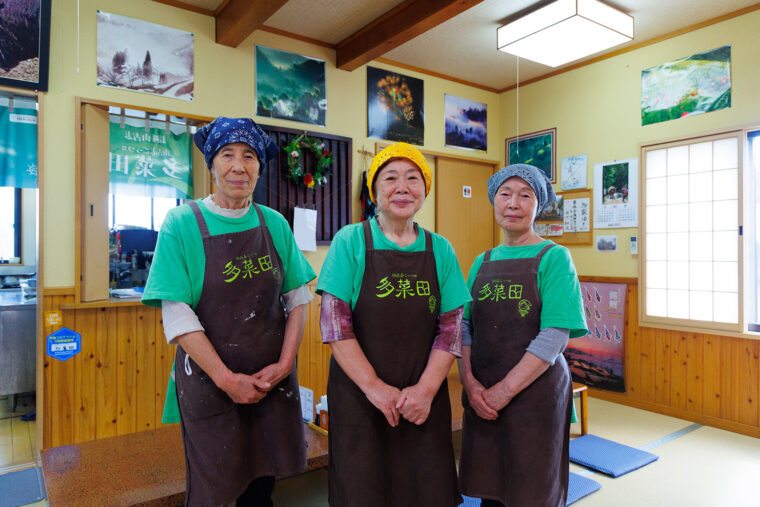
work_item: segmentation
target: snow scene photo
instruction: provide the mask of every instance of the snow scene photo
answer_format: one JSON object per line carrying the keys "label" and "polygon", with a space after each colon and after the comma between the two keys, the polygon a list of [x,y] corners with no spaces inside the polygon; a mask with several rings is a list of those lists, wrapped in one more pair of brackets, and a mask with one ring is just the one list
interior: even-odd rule
{"label": "snow scene photo", "polygon": [[194,84],[194,63],[193,34],[164,26],[113,14],[98,11],[98,38],[97,81],[98,85],[132,90],[186,100],[193,100]]}

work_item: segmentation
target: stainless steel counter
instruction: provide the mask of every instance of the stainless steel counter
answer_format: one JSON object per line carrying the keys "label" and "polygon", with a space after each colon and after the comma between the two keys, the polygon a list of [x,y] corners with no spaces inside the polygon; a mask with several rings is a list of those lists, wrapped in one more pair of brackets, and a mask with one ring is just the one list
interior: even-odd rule
{"label": "stainless steel counter", "polygon": [[14,394],[35,391],[36,324],[36,304],[22,302],[21,290],[2,290],[0,294],[0,395]]}

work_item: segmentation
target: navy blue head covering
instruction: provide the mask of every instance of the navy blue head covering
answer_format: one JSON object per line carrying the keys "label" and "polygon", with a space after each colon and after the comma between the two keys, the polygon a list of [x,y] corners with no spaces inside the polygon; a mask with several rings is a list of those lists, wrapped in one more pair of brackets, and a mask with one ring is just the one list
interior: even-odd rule
{"label": "navy blue head covering", "polygon": [[541,170],[534,166],[526,164],[513,164],[503,168],[490,177],[488,181],[488,196],[492,205],[494,202],[494,196],[502,184],[509,178],[516,176],[522,179],[531,186],[538,201],[537,213],[539,213],[556,201],[556,195],[553,189],[551,182]]}
{"label": "navy blue head covering", "polygon": [[241,142],[247,144],[256,152],[262,171],[269,160],[273,159],[278,154],[278,149],[274,141],[250,118],[229,118],[220,116],[197,131],[194,135],[194,142],[203,154],[208,168],[211,168],[213,158],[222,147],[228,144]]}

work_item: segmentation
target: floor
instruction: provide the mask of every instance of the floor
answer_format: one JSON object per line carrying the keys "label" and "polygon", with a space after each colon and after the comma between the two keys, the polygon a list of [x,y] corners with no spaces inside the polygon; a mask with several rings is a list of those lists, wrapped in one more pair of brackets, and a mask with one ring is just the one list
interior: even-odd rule
{"label": "floor", "polygon": [[35,439],[36,425],[35,421],[22,421],[21,417],[35,408],[34,395],[22,395],[17,398],[16,408],[12,412],[11,396],[0,397],[0,473],[24,467],[26,465],[33,465],[35,461]]}
{"label": "floor", "polygon": [[[589,398],[589,433],[635,447],[670,440],[648,449],[659,456],[659,460],[645,467],[618,478],[611,478],[571,463],[571,471],[585,475],[601,484],[601,489],[573,504],[578,507],[760,507],[760,487],[757,482],[760,475],[760,440],[705,426],[694,425],[690,422],[591,398]],[[325,471],[317,471],[277,483],[274,498],[276,507],[327,506],[327,475]],[[580,436],[580,425],[575,423],[571,429],[571,437]],[[455,433],[454,440],[457,452],[461,434]]]}
{"label": "floor", "polygon": [[[757,482],[760,472],[760,439],[745,436],[600,400],[589,398],[589,429],[592,434],[634,447],[646,446],[649,451],[659,456],[659,460],[645,467],[618,478],[610,478],[571,463],[571,471],[585,475],[600,483],[601,489],[573,505],[580,507],[726,507],[731,506],[760,507],[760,487]],[[327,506],[327,471],[320,470],[294,478],[278,482],[273,501],[277,507]],[[570,429],[573,437],[581,433],[577,423]],[[455,449],[459,444],[460,433],[454,433]],[[43,501],[33,505],[46,506],[47,502]]]}

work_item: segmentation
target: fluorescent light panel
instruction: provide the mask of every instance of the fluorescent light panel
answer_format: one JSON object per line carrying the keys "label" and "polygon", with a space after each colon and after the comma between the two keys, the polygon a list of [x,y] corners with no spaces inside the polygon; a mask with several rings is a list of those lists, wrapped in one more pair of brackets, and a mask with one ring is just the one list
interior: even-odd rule
{"label": "fluorescent light panel", "polygon": [[497,45],[499,50],[546,65],[554,67],[629,41],[633,38],[633,18],[596,0],[558,0],[499,28],[497,32]]}

